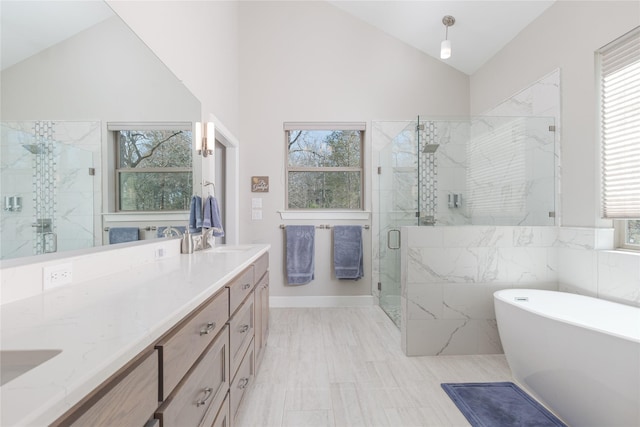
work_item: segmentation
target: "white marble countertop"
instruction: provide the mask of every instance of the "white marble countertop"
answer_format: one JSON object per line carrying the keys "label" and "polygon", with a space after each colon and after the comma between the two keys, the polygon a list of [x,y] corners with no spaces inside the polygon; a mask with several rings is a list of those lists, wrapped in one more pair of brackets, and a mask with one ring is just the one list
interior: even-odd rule
{"label": "white marble countertop", "polygon": [[43,426],[51,423],[130,360],[153,343],[186,315],[220,289],[228,281],[268,250],[268,245],[225,246],[188,255],[175,256],[116,273],[88,282],[65,286],[25,299],[1,305],[0,346],[1,350],[63,350],[58,355],[0,387],[0,426]]}

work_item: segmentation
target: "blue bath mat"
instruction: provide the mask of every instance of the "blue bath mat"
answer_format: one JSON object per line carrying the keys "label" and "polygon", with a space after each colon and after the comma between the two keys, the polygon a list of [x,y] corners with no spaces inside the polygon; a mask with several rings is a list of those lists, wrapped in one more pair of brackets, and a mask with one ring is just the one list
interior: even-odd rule
{"label": "blue bath mat", "polygon": [[440,385],[468,420],[473,427],[567,427],[566,425],[516,385],[510,382],[493,382],[491,383],[444,383]]}

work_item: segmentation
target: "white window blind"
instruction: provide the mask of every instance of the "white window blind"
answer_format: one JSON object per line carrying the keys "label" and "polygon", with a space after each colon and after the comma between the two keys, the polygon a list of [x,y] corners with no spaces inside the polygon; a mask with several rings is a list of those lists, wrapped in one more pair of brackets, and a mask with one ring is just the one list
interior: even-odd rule
{"label": "white window blind", "polygon": [[601,86],[601,138],[602,194],[601,213],[604,218],[619,219],[640,218],[640,26],[631,32],[601,49],[599,53]]}

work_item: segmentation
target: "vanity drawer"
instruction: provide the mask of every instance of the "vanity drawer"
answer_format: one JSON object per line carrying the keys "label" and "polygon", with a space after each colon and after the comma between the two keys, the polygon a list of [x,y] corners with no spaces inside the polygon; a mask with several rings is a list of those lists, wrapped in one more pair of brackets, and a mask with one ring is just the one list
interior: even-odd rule
{"label": "vanity drawer", "polygon": [[270,253],[266,252],[257,260],[253,263],[255,270],[254,283],[257,283],[263,276],[269,268],[269,254]]}
{"label": "vanity drawer", "polygon": [[246,350],[254,336],[254,299],[249,297],[241,306],[229,321],[230,333],[230,357],[231,375],[233,377],[241,362]]}
{"label": "vanity drawer", "polygon": [[103,387],[98,389],[96,393],[84,404],[75,410],[61,421],[52,424],[56,426],[88,426],[145,425],[157,408],[158,368],[158,355],[156,351],[152,351],[124,369],[124,371],[118,374]]}
{"label": "vanity drawer", "polygon": [[252,341],[244,357],[236,375],[231,384],[230,391],[230,401],[231,425],[235,424],[234,420],[236,419],[238,409],[245,393],[255,376],[255,367],[254,363],[255,359],[254,354],[254,346]]}
{"label": "vanity drawer", "polygon": [[208,418],[202,423],[201,427],[230,427],[230,422],[229,399],[229,395],[228,392],[220,408],[219,407],[217,413],[212,406],[211,411],[215,415],[215,419],[210,423]]}
{"label": "vanity drawer", "polygon": [[198,308],[158,343],[155,347],[159,350],[160,360],[160,400],[165,400],[206,348],[224,326],[229,316],[228,307],[228,290],[224,287],[221,291]]}
{"label": "vanity drawer", "polygon": [[229,291],[229,314],[232,315],[249,294],[252,290],[255,283],[254,278],[254,266],[251,265],[227,284]]}
{"label": "vanity drawer", "polygon": [[161,427],[197,427],[204,424],[207,413],[212,418],[227,395],[229,384],[229,364],[228,327],[226,326],[189,372],[158,410],[155,417],[161,420]]}

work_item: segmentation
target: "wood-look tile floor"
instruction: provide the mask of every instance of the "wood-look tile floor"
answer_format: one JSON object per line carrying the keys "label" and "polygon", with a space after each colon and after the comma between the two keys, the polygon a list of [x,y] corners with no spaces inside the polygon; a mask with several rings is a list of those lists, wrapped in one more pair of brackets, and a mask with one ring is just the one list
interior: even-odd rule
{"label": "wood-look tile floor", "polygon": [[356,426],[469,426],[468,422],[441,388],[440,383],[448,382],[513,381],[504,355],[406,357],[400,347],[400,332],[378,306],[352,308],[270,308],[270,332],[266,349],[254,381],[246,393],[235,423],[238,427],[259,426],[306,427],[311,426],[351,427]]}

